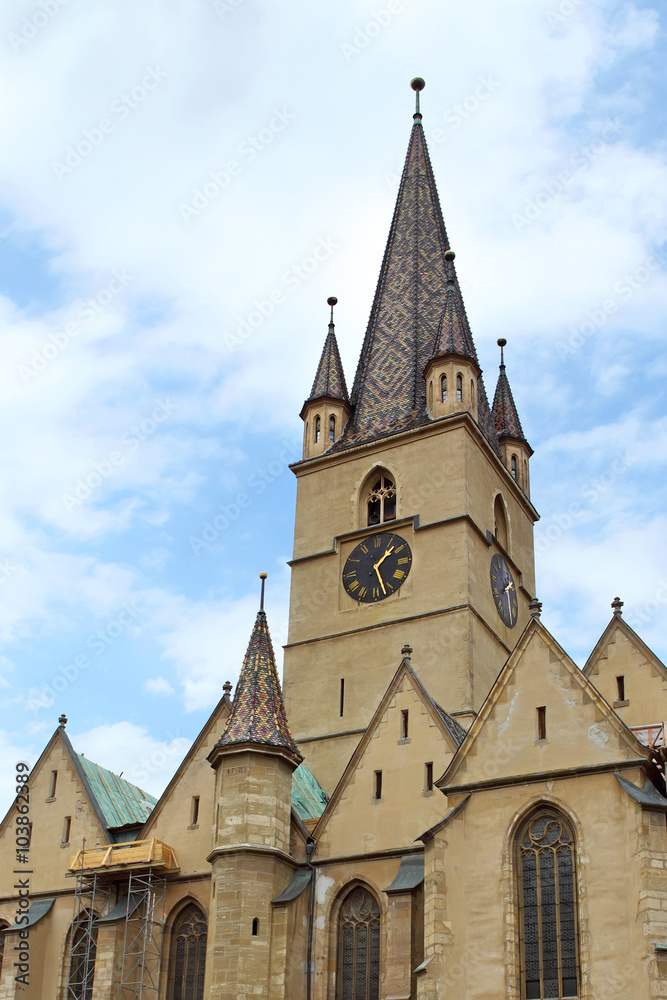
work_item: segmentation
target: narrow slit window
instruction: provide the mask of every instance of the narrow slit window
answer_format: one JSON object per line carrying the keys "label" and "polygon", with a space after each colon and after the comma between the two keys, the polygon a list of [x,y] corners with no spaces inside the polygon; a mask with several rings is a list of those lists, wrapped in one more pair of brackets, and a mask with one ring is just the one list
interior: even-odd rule
{"label": "narrow slit window", "polygon": [[343,717],[344,713],[345,686],[345,681],[343,677],[340,680],[339,711],[340,717]]}
{"label": "narrow slit window", "polygon": [[329,421],[329,442],[334,444],[335,438],[335,434],[336,420],[335,416],[331,415]]}
{"label": "narrow slit window", "polygon": [[319,416],[316,416],[314,426],[314,442],[319,443],[321,436],[321,420]]}
{"label": "narrow slit window", "polygon": [[254,918],[252,922],[252,936],[258,936],[259,932],[259,922],[258,918]]}
{"label": "narrow slit window", "polygon": [[382,798],[382,771],[380,770],[374,772],[374,798],[378,800]]}
{"label": "narrow slit window", "polygon": [[546,723],[546,707],[542,706],[537,708],[537,718],[538,740],[546,740],[547,736]]}
{"label": "narrow slit window", "polygon": [[517,456],[512,454],[511,459],[511,475],[516,481],[518,477],[518,471]]}
{"label": "narrow slit window", "polygon": [[463,379],[461,374],[457,374],[456,379],[456,394],[457,402],[462,402],[463,398]]}
{"label": "narrow slit window", "polygon": [[446,403],[447,397],[447,377],[444,373],[441,378],[441,401]]}
{"label": "narrow slit window", "polygon": [[198,824],[199,814],[200,796],[198,795],[192,797],[191,806],[190,825],[194,826]]}
{"label": "narrow slit window", "polygon": [[62,836],[62,844],[68,844],[70,839],[71,821],[71,817],[69,816],[64,817]]}
{"label": "narrow slit window", "polygon": [[616,678],[617,686],[618,701],[626,701],[625,690],[625,680],[624,676],[619,676]]}
{"label": "narrow slit window", "polygon": [[433,791],[433,762],[427,762],[425,765],[425,791]]}
{"label": "narrow slit window", "polygon": [[51,798],[55,797],[56,791],[58,771],[56,770],[51,771],[49,788],[48,797]]}
{"label": "narrow slit window", "polygon": [[471,406],[473,406],[474,408],[475,402],[475,391],[474,380],[471,379],[470,386],[470,394]]}
{"label": "narrow slit window", "polygon": [[409,710],[401,710],[401,739],[407,739],[409,734]]}

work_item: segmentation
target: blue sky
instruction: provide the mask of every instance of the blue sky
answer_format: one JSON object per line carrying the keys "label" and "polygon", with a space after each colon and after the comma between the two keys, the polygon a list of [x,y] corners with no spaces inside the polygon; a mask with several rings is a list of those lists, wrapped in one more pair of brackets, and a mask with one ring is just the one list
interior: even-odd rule
{"label": "blue sky", "polygon": [[[4,362],[0,371],[0,686],[5,707],[0,726],[4,760],[36,759],[64,710],[76,749],[159,794],[228,680],[235,681],[257,606],[259,570],[269,571],[267,605],[275,646],[285,642],[295,489],[287,464],[300,454],[300,406],[308,393],[326,331],[328,294],[338,295],[337,330],[348,382],[352,383],[412,122],[411,77],[424,76],[424,124],[457,268],[490,396],[497,376],[497,337],[506,336],[508,375],[532,447],[532,496],[543,518],[537,530],[537,576],[544,623],[581,664],[609,619],[611,599],[620,594],[628,620],[663,658],[667,657],[666,406],[667,229],[665,139],[665,14],[652,4],[582,0],[420,0],[274,5],[265,0],[178,0],[156,3],[7,0],[0,11],[0,128],[0,336]],[[8,767],[0,796],[8,804],[11,775]]]}

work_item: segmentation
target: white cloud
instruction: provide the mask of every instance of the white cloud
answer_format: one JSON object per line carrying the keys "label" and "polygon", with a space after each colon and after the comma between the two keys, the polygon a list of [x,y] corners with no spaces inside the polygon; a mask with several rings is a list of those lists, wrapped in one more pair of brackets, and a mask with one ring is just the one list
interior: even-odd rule
{"label": "white cloud", "polygon": [[155,678],[149,678],[144,682],[143,687],[148,693],[158,695],[169,695],[173,694],[174,690],[170,683],[164,677],[157,677]]}

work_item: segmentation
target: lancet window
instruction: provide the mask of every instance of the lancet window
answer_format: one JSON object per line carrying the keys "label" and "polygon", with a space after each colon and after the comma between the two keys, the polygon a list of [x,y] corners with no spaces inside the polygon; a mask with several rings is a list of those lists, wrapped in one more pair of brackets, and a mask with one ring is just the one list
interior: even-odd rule
{"label": "lancet window", "polygon": [[573,831],[563,816],[554,810],[546,809],[534,815],[524,824],[517,839],[522,986],[525,1000],[578,997],[579,993],[579,954],[576,907],[576,864]]}
{"label": "lancet window", "polygon": [[374,895],[363,886],[356,886],[344,900],[340,911],[338,925],[338,981],[337,1000],[379,1000],[380,964],[380,907]]}
{"label": "lancet window", "polygon": [[329,442],[334,444],[335,438],[335,434],[336,420],[335,416],[331,415],[329,421]]}
{"label": "lancet window", "polygon": [[207,924],[205,915],[196,904],[189,904],[176,921],[172,933],[172,937],[168,1000],[203,1000],[207,933]]}

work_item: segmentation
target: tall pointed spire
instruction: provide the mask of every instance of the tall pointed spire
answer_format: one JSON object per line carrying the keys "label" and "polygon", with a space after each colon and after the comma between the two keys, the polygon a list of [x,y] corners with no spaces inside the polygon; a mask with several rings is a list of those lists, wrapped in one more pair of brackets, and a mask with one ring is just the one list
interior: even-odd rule
{"label": "tall pointed spire", "polygon": [[327,301],[331,309],[331,313],[327,336],[325,340],[324,346],[308,401],[324,397],[343,400],[345,404],[349,402],[345,378],[335,334],[335,328],[333,318],[333,308],[337,302],[336,297],[330,296]]}
{"label": "tall pointed spire", "polygon": [[[338,450],[415,427],[429,422],[423,373],[439,341],[439,333],[451,338],[463,355],[477,360],[454,265],[423,130],[418,96],[425,83],[419,78],[411,82],[417,94],[417,106],[408,149],[380,274],[350,399],[354,411],[341,438],[333,447]],[[495,451],[499,449],[484,392],[480,396],[479,424]]]}
{"label": "tall pointed spire", "polygon": [[499,368],[499,375],[495,392],[492,411],[496,432],[499,439],[509,438],[527,443],[522,428],[507,376],[503,350],[507,342],[505,338],[499,338],[498,343],[501,349],[501,362]]}
{"label": "tall pointed spire", "polygon": [[266,576],[262,573],[262,606],[257,615],[235,693],[232,710],[225,729],[214,747],[220,748],[251,744],[286,750],[300,761],[302,757],[290,732],[285,711],[266,614],[263,608],[264,582]]}

